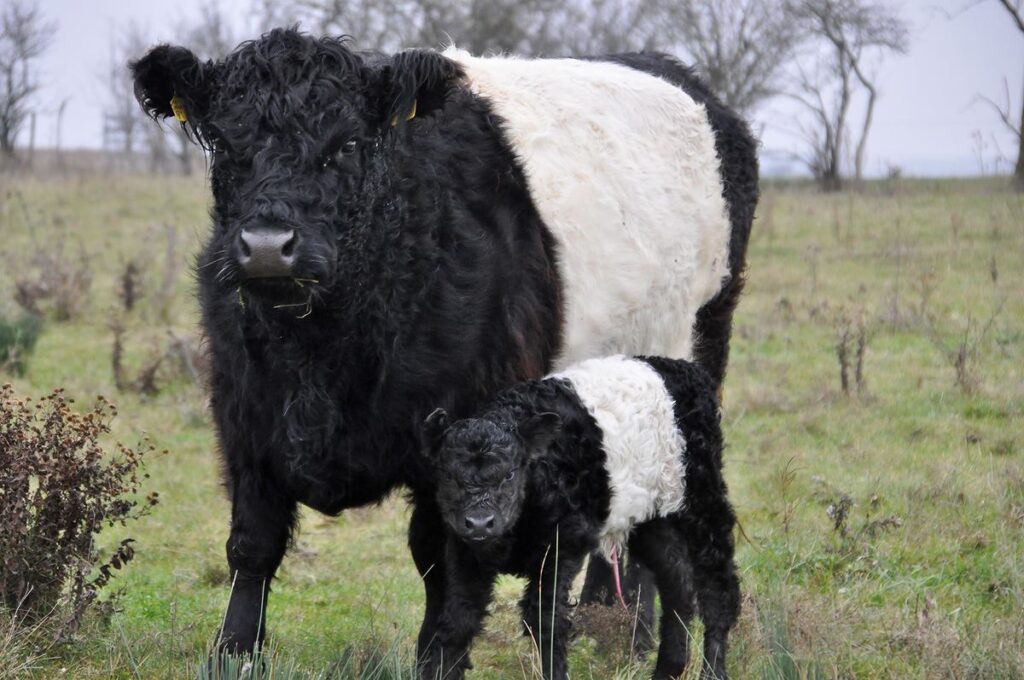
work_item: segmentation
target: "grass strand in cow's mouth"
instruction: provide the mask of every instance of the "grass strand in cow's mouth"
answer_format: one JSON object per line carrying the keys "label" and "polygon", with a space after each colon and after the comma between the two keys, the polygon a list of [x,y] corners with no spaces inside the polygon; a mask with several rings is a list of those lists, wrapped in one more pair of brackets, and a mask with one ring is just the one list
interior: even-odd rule
{"label": "grass strand in cow's mouth", "polygon": [[312,300],[313,296],[311,292],[305,302],[273,305],[273,309],[283,309],[297,307],[304,307],[305,311],[300,315],[295,318],[300,319],[304,319],[311,315],[312,311]]}

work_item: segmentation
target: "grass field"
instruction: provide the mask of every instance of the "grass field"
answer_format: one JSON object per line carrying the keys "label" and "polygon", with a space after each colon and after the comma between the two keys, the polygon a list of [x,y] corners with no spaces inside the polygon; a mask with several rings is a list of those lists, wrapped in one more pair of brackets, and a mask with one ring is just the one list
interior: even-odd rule
{"label": "grass field", "polygon": [[[799,186],[767,187],[749,252],[749,285],[738,312],[723,406],[727,476],[742,527],[737,554],[745,597],[728,667],[736,678],[1024,678],[1024,198],[1003,191],[1002,180],[918,181],[869,186],[863,193],[824,196]],[[213,434],[201,390],[183,375],[163,374],[159,395],[117,394],[111,370],[111,317],[123,316],[129,373],[168,341],[168,328],[181,337],[196,334],[196,312],[188,263],[206,229],[206,192],[201,178],[88,177],[44,180],[0,178],[0,309],[12,310],[13,279],[29,271],[32,254],[63,239],[66,257],[88,256],[94,277],[85,305],[71,322],[48,321],[24,377],[9,379],[20,394],[39,396],[60,385],[81,402],[103,393],[121,407],[113,435],[132,443],[145,431],[166,454],[151,459],[149,487],[162,498],[150,517],[102,536],[111,547],[126,534],[137,538],[137,556],[110,588],[124,588],[116,614],[88,622],[73,645],[45,649],[30,637],[4,634],[7,622],[0,620],[0,677],[22,662],[25,678],[171,678],[192,676],[220,621],[229,591],[223,552],[229,509],[221,488]],[[379,662],[405,668],[422,610],[422,592],[404,541],[408,510],[397,495],[378,507],[353,510],[336,519],[305,512],[295,548],[286,559],[270,605],[268,623],[281,677],[348,677],[348,668]],[[535,664],[529,641],[519,637],[515,607],[521,585],[503,579],[486,633],[475,646],[473,679],[530,678]],[[630,623],[610,621],[601,641],[581,637],[572,651],[573,678],[644,677],[645,667],[624,654]],[[132,313],[118,312],[119,276],[132,258],[143,263],[143,298]],[[838,344],[845,335],[850,393],[841,389]]]}

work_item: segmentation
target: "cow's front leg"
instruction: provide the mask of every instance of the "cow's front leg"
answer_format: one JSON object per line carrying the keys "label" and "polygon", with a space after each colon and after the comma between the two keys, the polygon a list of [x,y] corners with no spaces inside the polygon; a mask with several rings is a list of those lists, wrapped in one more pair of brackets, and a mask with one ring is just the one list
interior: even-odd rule
{"label": "cow's front leg", "polygon": [[226,549],[232,584],[229,602],[217,643],[217,649],[233,654],[251,653],[259,649],[265,635],[266,607],[272,579],[286,551],[296,514],[296,505],[273,480],[245,470],[229,481],[232,506],[231,530]]}
{"label": "cow's front leg", "polygon": [[471,667],[469,660],[469,650],[473,640],[480,631],[492,593],[496,574],[495,570],[478,562],[464,546],[453,539],[449,539],[445,556],[446,582],[443,606],[437,620],[432,642],[420,656],[420,680],[461,680],[466,669]]}

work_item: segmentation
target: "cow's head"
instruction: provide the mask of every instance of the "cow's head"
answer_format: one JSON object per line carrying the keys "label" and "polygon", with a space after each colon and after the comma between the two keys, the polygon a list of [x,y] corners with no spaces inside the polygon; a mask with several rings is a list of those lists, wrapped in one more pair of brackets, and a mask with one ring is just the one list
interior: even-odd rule
{"label": "cow's head", "polygon": [[370,219],[375,192],[380,194],[390,137],[400,130],[415,106],[417,118],[429,118],[442,106],[459,71],[455,63],[432,51],[413,50],[390,57],[362,55],[351,50],[341,39],[309,37],[294,30],[277,29],[241,46],[223,60],[202,62],[187,48],[160,45],[131,65],[136,95],[144,110],[155,119],[176,117],[210,155],[215,229],[201,264],[217,282],[230,289],[243,285],[253,295],[273,300],[304,296],[304,290],[328,288],[345,272],[340,252],[351,242],[353,226]]}
{"label": "cow's head", "polygon": [[436,497],[443,519],[461,540],[471,543],[485,544],[501,538],[514,528],[522,512],[528,478],[527,467],[532,459],[545,451],[561,427],[557,414],[543,413],[529,417],[518,423],[500,414],[491,414],[486,418],[470,418],[449,424],[446,412],[439,408],[427,418],[423,427],[423,450],[433,468],[437,486]]}

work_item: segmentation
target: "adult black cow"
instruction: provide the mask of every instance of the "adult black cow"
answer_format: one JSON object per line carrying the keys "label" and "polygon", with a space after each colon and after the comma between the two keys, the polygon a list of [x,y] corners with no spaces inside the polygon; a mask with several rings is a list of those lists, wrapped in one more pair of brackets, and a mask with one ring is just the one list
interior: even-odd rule
{"label": "adult black cow", "polygon": [[457,419],[502,388],[587,357],[620,353],[694,357],[719,381],[724,374],[732,312],[740,294],[745,251],[758,192],[755,145],[745,125],[714,98],[685,66],[662,54],[628,54],[590,60],[475,58],[462,51],[410,50],[393,56],[356,54],[342,40],[277,29],[242,45],[220,62],[201,62],[187,48],[159,45],[132,66],[138,100],[153,118],[177,117],[210,153],[214,228],[197,264],[202,318],[212,354],[212,405],[233,509],[226,553],[234,584],[220,640],[230,651],[248,651],[262,639],[268,586],[288,546],[299,502],[327,514],[376,501],[399,485],[408,486],[414,506],[408,540],[426,589],[426,615],[419,639],[421,653],[432,639],[446,580],[438,554],[444,542],[430,478],[417,456],[417,428],[429,411],[442,405]]}

